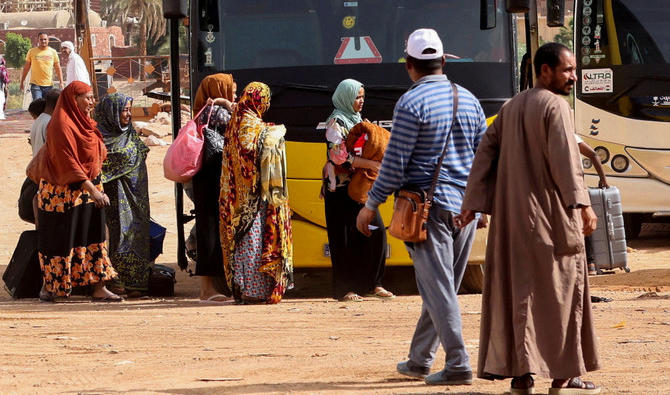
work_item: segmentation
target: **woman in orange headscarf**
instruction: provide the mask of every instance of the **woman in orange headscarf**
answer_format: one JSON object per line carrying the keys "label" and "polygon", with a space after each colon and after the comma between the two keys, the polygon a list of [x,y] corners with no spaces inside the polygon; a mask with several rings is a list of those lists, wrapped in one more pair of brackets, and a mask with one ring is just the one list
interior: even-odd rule
{"label": "woman in orange headscarf", "polygon": [[106,149],[95,122],[89,117],[95,101],[90,85],[76,81],[67,86],[61,94],[49,123],[46,142],[29,166],[29,176],[38,183],[38,245],[39,257],[44,283],[39,299],[52,302],[55,297],[70,295],[73,287],[92,285],[92,300],[109,302],[123,299],[106,289],[105,282],[117,276],[109,260],[105,243],[105,223],[104,206],[109,205],[109,198],[104,194],[100,178],[102,163],[106,156]]}
{"label": "woman in orange headscarf", "polygon": [[[221,247],[219,236],[219,211],[218,198],[220,190],[219,183],[221,176],[222,155],[220,151],[215,155],[206,155],[201,168],[192,180],[193,193],[192,198],[194,203],[196,220],[195,227],[196,252],[195,256],[196,264],[195,276],[200,276],[200,302],[206,304],[218,304],[228,301],[230,298],[219,293],[214,284],[214,277],[224,277]],[[235,96],[236,85],[231,74],[218,73],[204,77],[197,91],[193,111],[197,113],[203,110],[197,122],[201,125],[208,124],[208,130],[204,135],[208,149],[219,143],[219,149],[223,150],[223,143],[222,139],[215,140],[216,135],[223,136],[231,116],[231,112]]]}
{"label": "woman in orange headscarf", "polygon": [[270,88],[261,82],[253,82],[246,86],[233,114],[225,134],[220,197],[220,230],[224,267],[227,283],[239,303],[278,303],[287,288],[292,287],[292,242],[289,205],[285,185],[284,135],[285,129],[263,122],[262,117],[270,105]]}

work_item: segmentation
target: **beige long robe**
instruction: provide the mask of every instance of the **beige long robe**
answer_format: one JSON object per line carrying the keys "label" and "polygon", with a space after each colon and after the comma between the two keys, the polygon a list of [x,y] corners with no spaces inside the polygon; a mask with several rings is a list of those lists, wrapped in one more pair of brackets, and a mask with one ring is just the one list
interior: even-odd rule
{"label": "beige long robe", "polygon": [[462,208],[492,214],[486,257],[486,273],[483,294],[478,370],[478,377],[485,378],[520,376],[530,372],[544,377],[559,378],[575,377],[599,368],[591,309],[580,211],[576,205],[591,205],[583,180],[583,174],[570,109],[564,99],[545,89],[535,88],[519,94],[504,106],[480,143],[468,181]]}

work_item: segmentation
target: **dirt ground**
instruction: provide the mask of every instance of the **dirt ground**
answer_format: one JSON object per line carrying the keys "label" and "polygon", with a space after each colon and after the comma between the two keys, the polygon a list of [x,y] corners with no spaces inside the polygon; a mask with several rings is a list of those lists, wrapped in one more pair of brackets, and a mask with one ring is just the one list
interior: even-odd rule
{"label": "dirt ground", "polygon": [[[197,280],[179,272],[175,298],[134,300],[112,305],[93,303],[80,296],[63,303],[43,304],[34,299],[13,301],[4,290],[0,291],[0,393],[7,394],[184,394],[372,394],[503,394],[510,383],[476,380],[471,387],[429,387],[418,381],[408,380],[395,373],[395,364],[405,358],[420,306],[420,297],[410,294],[391,301],[368,300],[362,303],[341,303],[328,299],[328,284],[311,273],[297,273],[298,295],[289,293],[281,304],[270,306],[204,306],[197,304]],[[613,302],[593,304],[603,369],[586,376],[601,385],[605,394],[670,394],[670,299],[670,225],[644,225],[642,237],[629,243],[631,273],[618,272],[592,278],[592,294],[612,298]],[[21,231],[31,229],[17,217],[16,202],[30,153],[25,134],[15,133],[31,123],[13,118],[0,124],[0,233],[0,273],[6,268]],[[168,229],[164,252],[157,262],[176,267],[176,247],[173,185],[162,177],[162,159],[167,147],[153,147],[149,156],[151,215]],[[477,361],[481,296],[462,294],[463,332],[474,369]],[[391,270],[386,284],[390,290],[412,289],[410,271]],[[551,381],[539,378],[537,385],[538,393],[546,393]],[[445,354],[440,349],[433,370],[442,369]]]}

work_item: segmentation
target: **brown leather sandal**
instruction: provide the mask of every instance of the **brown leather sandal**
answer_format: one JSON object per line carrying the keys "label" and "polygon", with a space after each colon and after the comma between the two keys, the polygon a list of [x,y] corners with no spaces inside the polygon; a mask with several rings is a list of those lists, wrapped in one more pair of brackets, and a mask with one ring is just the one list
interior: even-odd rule
{"label": "brown leather sandal", "polygon": [[549,395],[587,395],[598,394],[601,392],[601,388],[596,386],[593,382],[587,381],[582,381],[580,377],[575,377],[568,380],[565,387],[558,388],[552,387],[549,391]]}
{"label": "brown leather sandal", "polygon": [[525,375],[513,378],[511,384],[510,391],[510,395],[529,395],[534,394],[534,380],[531,374],[527,373]]}

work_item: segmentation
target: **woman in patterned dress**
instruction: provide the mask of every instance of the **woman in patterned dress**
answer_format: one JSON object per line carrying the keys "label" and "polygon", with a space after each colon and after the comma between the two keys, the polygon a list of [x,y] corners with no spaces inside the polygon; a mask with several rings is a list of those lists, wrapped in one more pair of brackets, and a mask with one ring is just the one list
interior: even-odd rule
{"label": "woman in patterned dress", "polygon": [[109,198],[105,195],[101,181],[101,167],[106,155],[106,149],[95,122],[90,116],[95,101],[90,85],[76,81],[67,86],[61,94],[49,124],[46,142],[29,166],[28,175],[38,183],[38,250],[44,284],[39,298],[44,301],[53,301],[55,297],[69,296],[73,287],[91,285],[93,301],[117,302],[124,299],[106,289],[104,282],[118,277],[108,257],[105,241],[105,218],[104,207],[109,205]]}
{"label": "woman in patterned dress", "polygon": [[133,99],[120,93],[114,93],[103,97],[96,107],[94,117],[107,149],[107,157],[102,166],[102,179],[104,190],[110,200],[110,205],[105,208],[109,239],[109,255],[113,266],[119,275],[114,292],[125,293],[130,298],[146,295],[151,271],[150,252],[150,213],[146,159],[149,149],[140,139],[131,122],[131,108]]}
{"label": "woman in patterned dress", "polygon": [[287,288],[292,287],[292,242],[289,205],[285,185],[285,176],[281,176],[284,163],[284,142],[282,134],[276,135],[277,127],[262,121],[262,117],[270,105],[270,91],[268,86],[259,82],[253,82],[246,86],[226,130],[219,198],[220,212],[220,233],[224,267],[227,283],[239,303],[278,303]]}

